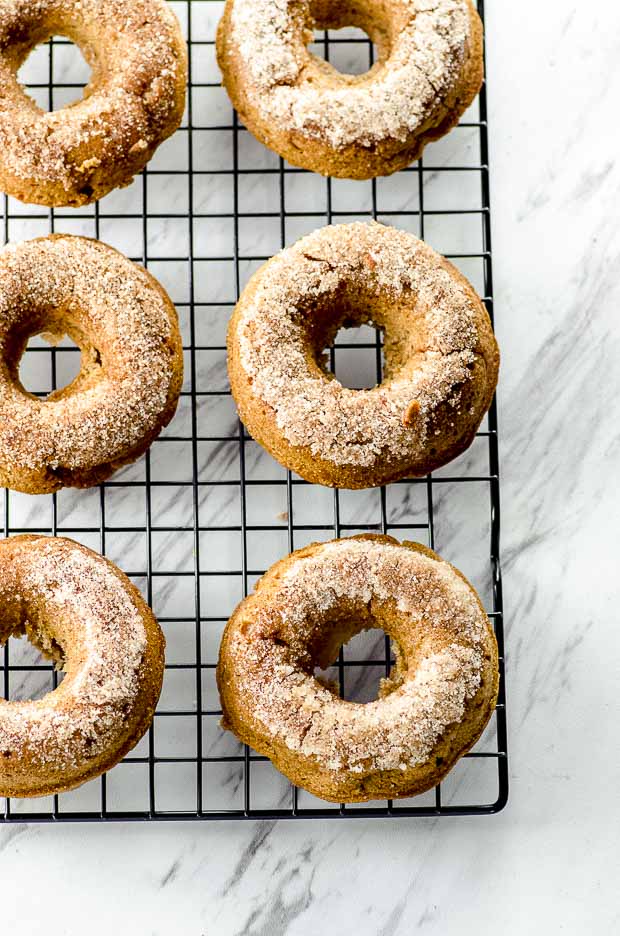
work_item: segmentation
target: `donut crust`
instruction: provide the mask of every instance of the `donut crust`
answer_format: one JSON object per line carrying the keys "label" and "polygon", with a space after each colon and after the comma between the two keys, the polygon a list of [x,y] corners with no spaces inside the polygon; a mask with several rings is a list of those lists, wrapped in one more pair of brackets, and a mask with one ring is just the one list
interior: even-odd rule
{"label": "donut crust", "polygon": [[[269,760],[293,783],[324,800],[350,803],[415,796],[437,785],[479,738],[494,710],[498,691],[498,660],[496,639],[480,599],[462,574],[426,547],[414,542],[399,543],[390,536],[366,534],[348,539],[312,544],[277,562],[257,583],[254,593],[240,603],[230,619],[222,638],[217,678],[223,713],[222,725]],[[348,741],[339,748],[355,752],[356,763],[329,762],[346,730],[371,707],[385,751],[399,743],[395,724],[383,719],[383,706],[414,680],[427,650],[445,645],[450,625],[450,604],[443,609],[446,620],[439,624],[432,613],[403,614],[399,607],[400,594],[395,591],[389,598],[373,594],[368,604],[340,592],[334,608],[317,623],[310,619],[297,630],[285,584],[304,560],[312,560],[334,545],[347,550],[352,543],[363,543],[368,549],[405,550],[431,561],[431,570],[439,564],[443,576],[466,585],[469,617],[476,620],[479,681],[466,698],[459,717],[430,738],[425,757],[387,769],[377,766],[374,749]],[[387,680],[383,680],[378,702],[363,704],[340,701],[329,703],[329,693],[337,694],[337,688],[323,685],[312,678],[315,666],[323,668],[332,663],[341,645],[363,629],[380,626],[396,644],[396,664]],[[276,682],[296,680],[312,692],[291,695],[288,708],[273,708],[282,723],[265,716],[277,695]],[[331,717],[322,728],[326,752],[307,741],[319,733],[316,722],[326,718]],[[264,662],[272,651],[278,664],[269,670]],[[455,628],[456,639],[467,644],[468,636]],[[455,599],[454,612],[456,620],[463,590]],[[344,713],[342,720],[333,719],[334,707],[337,714]]]}
{"label": "donut crust", "polygon": [[[332,487],[355,489],[383,485],[408,476],[424,476],[458,456],[470,446],[495,393],[499,367],[499,352],[485,307],[468,281],[454,266],[413,235],[374,223],[329,226],[305,237],[264,264],[246,286],[230,320],[228,332],[228,365],[231,388],[241,418],[251,435],[282,464],[310,482]],[[384,329],[386,371],[383,382],[370,390],[349,391],[325,371],[322,354],[341,326],[370,322]],[[381,278],[395,262],[400,264],[395,281],[386,284]],[[430,310],[418,298],[421,289],[427,289]],[[283,351],[283,344],[292,328],[297,332]],[[443,309],[438,326],[432,316]]]}
{"label": "donut crust", "polygon": [[[467,27],[461,44],[444,60],[422,61],[433,73],[430,92],[424,96],[424,105],[408,125],[390,131],[389,123],[372,134],[364,117],[363,98],[359,108],[357,134],[350,133],[341,142],[330,138],[330,127],[335,125],[343,107],[347,106],[346,95],[333,116],[319,123],[311,113],[304,121],[289,118],[288,107],[295,108],[299,100],[318,87],[325,94],[354,89],[370,92],[392,67],[394,46],[420,14],[412,0],[346,0],[345,4],[330,0],[289,0],[284,27],[278,19],[278,37],[288,29],[286,53],[271,79],[258,89],[247,50],[236,36],[234,26],[235,11],[251,0],[227,0],[216,41],[218,61],[227,91],[244,124],[257,139],[293,165],[336,178],[367,179],[396,172],[420,158],[427,143],[440,138],[453,128],[479,92],[483,79],[483,32],[481,20],[471,0],[448,0],[449,14],[456,5],[466,15]],[[344,75],[310,53],[305,46],[314,39],[314,29],[336,29],[352,25],[359,26],[367,32],[377,47],[378,60],[367,74],[359,76]],[[297,89],[298,95],[290,105],[282,107],[282,119],[266,109],[271,96],[282,85]],[[270,53],[270,46],[255,53],[263,58]],[[314,115],[322,100],[313,98]],[[399,107],[402,114],[406,106],[405,94]],[[286,70],[287,59],[294,59],[295,65]],[[442,79],[435,91],[438,70]]]}
{"label": "donut crust", "polygon": [[[177,18],[165,0],[84,0],[77,4],[71,0],[4,0],[0,9],[0,189],[23,202],[55,207],[64,206],[79,207],[100,199],[114,188],[128,185],[152,157],[158,146],[177,129],[184,113],[187,76],[187,51]],[[57,33],[68,37],[80,48],[93,73],[80,101],[47,114],[29,97],[17,80],[18,69],[35,47]]]}
{"label": "donut crust", "polygon": [[[160,284],[147,271],[101,241],[70,235],[52,235],[5,247],[0,253],[0,485],[30,494],[50,493],[65,487],[90,487],[103,481],[121,467],[138,459],[172,418],[176,410],[183,380],[182,344],[175,307]],[[81,349],[81,371],[73,381],[42,400],[25,390],[19,379],[19,363],[30,337],[41,332],[54,340],[67,333]]]}
{"label": "donut crust", "polygon": [[[0,698],[0,797],[40,797],[70,790],[114,767],[137,743],[151,724],[163,682],[165,640],[155,617],[138,590],[112,562],[70,539],[22,534],[0,541],[0,601],[1,609],[0,644],[10,637],[27,635],[44,656],[64,666],[65,676],[58,688],[37,701],[12,702]],[[91,623],[80,620],[79,607]],[[58,593],[64,587],[69,598]]]}

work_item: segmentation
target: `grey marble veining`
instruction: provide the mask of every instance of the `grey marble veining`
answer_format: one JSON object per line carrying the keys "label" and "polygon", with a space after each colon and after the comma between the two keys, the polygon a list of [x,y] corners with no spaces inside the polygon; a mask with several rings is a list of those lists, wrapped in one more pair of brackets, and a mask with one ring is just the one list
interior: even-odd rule
{"label": "grey marble veining", "polygon": [[[487,22],[496,317],[503,358],[499,398],[503,494],[502,505],[512,792],[508,808],[497,817],[386,822],[309,822],[0,827],[0,858],[7,927],[24,936],[40,931],[42,919],[50,932],[102,934],[132,922],[148,933],[312,936],[328,928],[368,936],[476,934],[491,925],[506,934],[612,932],[618,927],[617,887],[620,816],[617,800],[618,529],[620,498],[616,481],[620,442],[615,404],[620,394],[618,128],[611,119],[620,91],[620,12],[611,1],[592,6],[555,0],[538,5],[524,44],[523,6],[487,0]],[[229,485],[201,487],[199,508],[211,586],[204,598],[225,613],[237,596],[216,575],[236,554],[236,542],[208,528],[238,524],[237,455],[227,443],[201,443],[197,455],[201,480],[228,481]],[[436,500],[438,549],[460,564],[485,595],[484,512],[457,502],[461,489],[446,483]],[[151,489],[159,526],[193,525],[193,503],[184,493],[185,451],[188,411],[182,406],[164,441],[153,446],[152,476],[177,479],[178,487]],[[425,207],[469,206],[472,195],[462,175],[433,174],[431,167],[478,161],[477,138],[461,128],[428,150]],[[286,551],[286,506],[275,483],[247,502],[252,523],[281,523],[283,536],[250,545],[250,568]],[[99,535],[86,532],[100,508],[98,494],[64,492],[58,499],[59,524],[96,549]],[[155,608],[166,617],[193,615],[193,593],[183,576],[163,576],[154,583]],[[206,399],[198,414],[205,436],[229,437],[235,430],[235,414],[228,397]],[[152,540],[155,569],[188,568],[192,543],[163,530]],[[105,546],[144,586],[144,541],[139,534],[117,534]],[[227,808],[242,803],[242,773],[226,767],[208,786],[208,808]],[[52,523],[48,499],[11,496],[12,523],[33,530]],[[187,331],[187,269],[183,262],[154,261],[151,267],[172,292]],[[144,502],[121,485],[105,491],[106,522],[120,527],[128,514],[143,517]],[[198,301],[232,300],[228,261],[200,270]],[[164,217],[149,230],[148,255],[163,258],[182,248],[183,229]],[[392,522],[425,522],[415,486],[389,490],[388,509]],[[145,808],[141,765],[132,766],[132,777],[108,780],[108,800]],[[194,662],[193,623],[165,623],[170,662]],[[445,797],[486,795],[485,778],[471,761],[446,782]],[[174,732],[157,723],[155,742],[160,753],[192,751],[196,733],[177,718]],[[103,223],[100,235],[139,259],[143,242],[132,221]],[[384,211],[416,210],[418,196],[393,178],[377,183]],[[290,211],[314,203],[322,224],[324,186],[292,177],[287,196]],[[47,214],[11,205],[11,239],[48,232]],[[196,159],[210,168],[226,167],[230,158],[226,133],[197,139]],[[373,523],[378,511],[375,491],[342,497],[347,523]],[[248,225],[241,233],[244,253],[265,256],[279,247],[279,231]],[[197,321],[199,344],[223,344],[227,307],[210,307]],[[424,230],[434,247],[455,253],[475,235],[466,224]],[[182,213],[187,193],[179,181],[172,190],[149,184],[150,211]],[[271,210],[277,193],[264,178],[247,176],[239,196],[258,210]],[[223,352],[208,352],[197,359],[197,377],[207,388],[226,383]],[[233,193],[223,184],[198,186],[196,209],[227,212]],[[230,227],[197,228],[198,250],[229,257]],[[192,797],[192,777],[161,772],[161,805]],[[193,688],[172,670],[164,686],[163,705],[193,707]],[[203,748],[215,754],[235,754],[236,741],[220,732],[214,717],[203,724]],[[281,470],[252,443],[247,446],[249,476],[277,482]],[[368,205],[365,183],[334,186],[335,211]],[[140,214],[143,192],[138,185],[110,196],[108,211]],[[227,122],[228,101],[196,95],[201,123]],[[273,165],[273,156],[240,132],[240,165]],[[329,517],[331,506],[319,490],[294,506],[299,517]],[[208,38],[218,4],[196,3],[195,38]],[[94,234],[93,215],[84,209],[57,223],[57,229]],[[181,140],[172,140],[156,155],[155,167],[168,170],[184,158]],[[258,788],[271,805],[288,794],[273,772]],[[474,446],[456,466],[461,473],[478,473],[484,454]],[[87,786],[72,794],[75,808],[98,808],[97,794]],[[207,46],[194,63],[208,81],[217,79]],[[204,628],[204,651],[215,658],[219,633]],[[127,481],[145,479],[140,463],[121,473]],[[203,701],[216,702],[211,678],[203,684]],[[286,231],[287,241],[304,232],[300,219]],[[390,222],[404,226],[411,218],[390,215]],[[463,267],[475,283],[481,271]],[[492,728],[480,744],[494,745]]]}

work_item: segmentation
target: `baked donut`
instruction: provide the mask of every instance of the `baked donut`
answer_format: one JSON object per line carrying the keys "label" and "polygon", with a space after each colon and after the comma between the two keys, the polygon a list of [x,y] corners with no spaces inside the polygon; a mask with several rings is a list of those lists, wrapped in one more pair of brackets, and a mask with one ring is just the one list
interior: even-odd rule
{"label": "baked donut", "polygon": [[[224,84],[246,127],[262,142],[294,165],[334,177],[364,179],[392,173],[418,159],[427,143],[444,135],[454,126],[480,90],[483,74],[482,24],[470,0],[260,0],[228,0],[217,34],[217,53]],[[314,29],[337,29],[347,26],[361,26],[375,43],[378,60],[365,75],[345,75],[311,53],[307,47],[314,39]]]}
{"label": "baked donut", "polygon": [[35,797],[61,792],[80,785],[114,766],[138,741],[150,725],[162,686],[164,666],[164,639],[156,620],[135,586],[110,561],[69,539],[29,535],[0,540],[0,645],[11,636],[27,636],[33,645],[65,671],[65,677],[57,688],[37,701],[0,701],[0,797]]}
{"label": "baked donut", "polygon": [[[471,285],[449,262],[411,234],[375,223],[357,223],[325,227],[307,236],[271,259],[254,274],[237,304],[227,332],[230,385],[242,419],[252,436],[280,462],[309,481],[335,487],[364,488],[384,484],[408,475],[421,476],[450,461],[470,445],[491,402],[497,382],[499,355],[487,312]],[[338,329],[371,322],[384,331],[384,381],[369,390],[351,390],[327,372],[323,350],[332,344]]]}
{"label": "baked donut", "polygon": [[[388,536],[366,535],[307,546],[275,564],[257,583],[255,592],[238,606],[224,632],[217,673],[224,727],[265,756],[294,783],[321,798],[339,803],[414,796],[436,785],[481,735],[495,706],[498,689],[498,657],[495,636],[474,589],[459,572],[432,551],[416,543],[400,543]],[[339,699],[336,687],[314,677],[315,666],[324,669],[336,659],[340,647],[359,631],[381,627],[393,642],[397,662],[389,678],[382,680],[379,699],[364,705]]]}
{"label": "baked donut", "polygon": [[[4,0],[0,5],[0,189],[21,201],[51,206],[81,206],[100,198],[116,187],[127,185],[150,160],[159,144],[176,130],[183,115],[187,74],[187,52],[177,19],[165,0]],[[49,114],[41,109],[18,83],[17,71],[33,49],[58,33],[67,37],[78,45],[93,73],[82,100]]]}
{"label": "baked donut", "polygon": [[[138,459],[174,414],[181,388],[183,364],[181,342],[175,308],[163,289],[151,275],[112,248],[100,242],[78,236],[53,235],[5,247],[0,253],[0,485],[29,493],[49,493],[64,486],[87,487],[107,479],[118,467]],[[53,341],[66,334],[81,348],[81,370],[77,377],[67,386],[41,400],[25,390],[19,379],[19,363],[30,336],[46,332]]]}

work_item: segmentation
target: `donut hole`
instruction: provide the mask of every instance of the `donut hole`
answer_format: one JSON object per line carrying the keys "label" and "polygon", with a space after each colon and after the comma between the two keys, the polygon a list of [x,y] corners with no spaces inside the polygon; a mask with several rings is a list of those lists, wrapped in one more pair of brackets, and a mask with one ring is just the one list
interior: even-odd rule
{"label": "donut hole", "polygon": [[315,678],[329,687],[347,701],[363,704],[375,701],[391,689],[385,678],[396,661],[386,634],[380,627],[369,627],[355,634],[342,645],[342,669],[337,658],[328,668],[316,667],[314,671]]}
{"label": "donut hole", "polygon": [[377,61],[378,55],[377,49],[367,32],[358,27],[344,27],[340,29],[326,31],[315,28],[312,52],[314,58],[336,70],[339,74],[349,77],[359,77],[367,74]]}
{"label": "donut hole", "polygon": [[350,3],[343,3],[338,0],[310,0],[308,8],[309,24],[309,33],[314,39],[311,53],[319,72],[353,82],[364,78],[383,64],[390,54],[394,32],[394,23],[374,0],[356,0]]}
{"label": "donut hole", "polygon": [[18,371],[19,381],[24,390],[45,400],[72,385],[89,365],[96,366],[100,358],[97,351],[87,355],[88,360],[85,365],[83,351],[79,344],[69,335],[41,331],[30,337],[19,361]]}
{"label": "donut hole", "polygon": [[4,681],[0,678],[1,697],[8,701],[36,701],[56,689],[64,677],[63,667],[65,660],[63,648],[50,631],[41,622],[27,622],[14,625],[9,636],[4,642],[4,648],[0,657],[1,664],[2,653],[7,664]]}
{"label": "donut hole", "polygon": [[50,112],[69,107],[83,99],[85,89],[91,81],[91,69],[78,45],[65,35],[57,34],[35,46],[18,69],[17,80],[25,89],[29,97],[44,111]]}
{"label": "donut hole", "polygon": [[332,344],[323,350],[324,367],[327,372],[333,374],[342,385],[350,389],[369,389],[381,382],[385,364],[383,348],[383,330],[368,324],[358,325],[353,324],[341,326]]}
{"label": "donut hole", "polygon": [[319,368],[328,375],[335,376],[344,387],[356,390],[370,389],[394,377],[405,367],[410,367],[419,352],[425,348],[426,338],[423,325],[417,327],[415,322],[422,319],[403,303],[401,308],[394,308],[389,296],[382,297],[349,287],[334,295],[327,297],[322,304],[315,304],[310,313],[304,316],[311,354]]}

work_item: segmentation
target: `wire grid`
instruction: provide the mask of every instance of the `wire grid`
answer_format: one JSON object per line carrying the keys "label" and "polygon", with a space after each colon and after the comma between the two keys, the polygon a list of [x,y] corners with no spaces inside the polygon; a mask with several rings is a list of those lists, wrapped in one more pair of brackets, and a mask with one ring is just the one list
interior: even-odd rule
{"label": "wire grid", "polygon": [[[499,489],[496,409],[494,404],[469,452],[433,475],[369,491],[335,491],[307,484],[278,465],[248,437],[237,418],[227,385],[224,334],[231,308],[252,271],[278,249],[322,224],[371,217],[412,230],[450,257],[476,285],[493,316],[486,104],[485,90],[456,130],[426,150],[425,159],[392,177],[364,182],[329,180],[291,167],[258,144],[239,123],[221,86],[214,58],[214,31],[223,6],[218,0],[182,0],[172,3],[188,36],[191,75],[186,116],[181,128],[132,185],[84,209],[49,210],[3,198],[4,242],[56,231],[99,237],[148,267],[165,285],[178,309],[184,338],[186,378],[177,416],[145,457],[96,489],[35,497],[4,491],[4,535],[28,532],[70,536],[115,560],[140,588],[155,611],[168,638],[164,688],[151,730],[125,760],[108,774],[70,793],[36,800],[0,800],[0,819],[54,821],[134,819],[407,816],[494,813],[505,806],[508,790],[499,537]],[[409,800],[361,805],[329,804],[291,786],[269,763],[222,730],[214,674],[220,634],[233,607],[274,560],[310,542],[371,530],[427,543],[467,573],[485,602],[499,642],[501,677],[498,707],[482,739],[435,790]],[[88,75],[67,40],[58,37],[34,51],[21,75],[33,97],[50,110],[78,97]],[[389,640],[372,631],[349,642],[332,669],[342,694],[362,702],[376,695],[376,682],[392,665]],[[330,354],[331,369],[349,386],[366,386],[381,378],[381,335],[368,328],[340,336]],[[52,349],[37,337],[31,341],[20,371],[25,386],[43,396],[72,379],[79,368],[78,350],[66,339]],[[35,698],[57,685],[57,673],[24,641],[10,641],[3,650],[2,672],[5,698]],[[345,71],[363,71],[373,60],[373,44],[357,29],[317,34],[314,51]]]}

